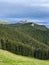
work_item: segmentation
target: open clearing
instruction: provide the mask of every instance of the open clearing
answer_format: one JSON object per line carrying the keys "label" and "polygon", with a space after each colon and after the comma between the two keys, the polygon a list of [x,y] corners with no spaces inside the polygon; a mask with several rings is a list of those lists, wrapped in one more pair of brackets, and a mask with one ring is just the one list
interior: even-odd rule
{"label": "open clearing", "polygon": [[25,56],[16,55],[7,51],[3,50],[0,49],[0,65],[49,65],[49,61],[47,60],[40,60],[32,58],[24,57]]}

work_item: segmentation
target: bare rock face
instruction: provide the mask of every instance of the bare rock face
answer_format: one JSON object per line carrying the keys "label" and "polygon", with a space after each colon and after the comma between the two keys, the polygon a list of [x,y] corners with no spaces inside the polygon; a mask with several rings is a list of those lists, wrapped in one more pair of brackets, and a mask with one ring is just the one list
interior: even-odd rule
{"label": "bare rock face", "polygon": [[33,22],[31,25],[32,26],[34,26]]}
{"label": "bare rock face", "polygon": [[27,20],[22,20],[18,23],[25,24],[23,23],[28,23]]}

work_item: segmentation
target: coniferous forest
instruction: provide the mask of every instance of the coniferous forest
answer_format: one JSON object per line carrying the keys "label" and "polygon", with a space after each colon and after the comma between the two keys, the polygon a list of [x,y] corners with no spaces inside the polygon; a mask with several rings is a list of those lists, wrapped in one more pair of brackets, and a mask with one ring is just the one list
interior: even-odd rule
{"label": "coniferous forest", "polygon": [[[41,59],[45,59],[43,60],[49,59],[49,30],[46,26],[42,25],[35,24],[31,22],[29,23],[19,23],[15,24],[17,23],[13,24],[0,24],[0,49],[3,49],[11,52],[19,55],[31,57]],[[33,26],[31,25],[34,24]]]}

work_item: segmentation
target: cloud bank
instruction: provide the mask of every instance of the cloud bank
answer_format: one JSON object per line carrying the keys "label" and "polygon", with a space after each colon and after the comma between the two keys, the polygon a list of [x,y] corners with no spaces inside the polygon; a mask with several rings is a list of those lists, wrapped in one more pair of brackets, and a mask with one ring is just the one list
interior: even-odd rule
{"label": "cloud bank", "polygon": [[[32,21],[37,22],[37,23],[40,22],[39,24],[43,24],[47,26],[49,26],[49,0],[41,0],[40,2],[39,0],[0,0],[0,20],[12,21],[11,22],[14,22],[15,21],[16,22],[17,20],[20,20],[20,19],[27,19],[30,20],[31,19]],[[45,22],[48,22],[48,23],[45,23]],[[43,22],[44,22],[44,23]]]}

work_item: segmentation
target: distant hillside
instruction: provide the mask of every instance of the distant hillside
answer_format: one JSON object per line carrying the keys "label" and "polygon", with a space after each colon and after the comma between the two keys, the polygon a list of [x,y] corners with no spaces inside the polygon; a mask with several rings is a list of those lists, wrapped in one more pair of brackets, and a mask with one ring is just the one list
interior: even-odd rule
{"label": "distant hillside", "polygon": [[16,55],[7,51],[3,50],[0,49],[0,65],[49,65],[49,60],[45,61],[44,60],[40,60],[32,58],[30,58],[22,56]]}
{"label": "distant hillside", "polygon": [[35,24],[31,22],[32,23],[26,23],[22,24],[22,23],[15,24],[1,25],[0,28],[0,48],[6,50],[7,50],[16,54],[26,56],[32,57],[40,59],[49,59],[49,29],[47,27],[40,25]]}
{"label": "distant hillside", "polygon": [[11,24],[8,22],[0,21],[0,24]]}

